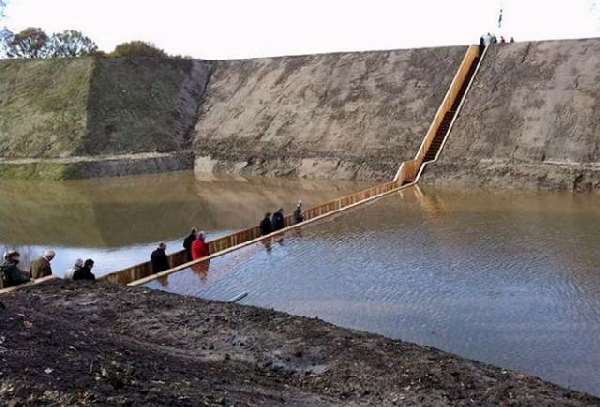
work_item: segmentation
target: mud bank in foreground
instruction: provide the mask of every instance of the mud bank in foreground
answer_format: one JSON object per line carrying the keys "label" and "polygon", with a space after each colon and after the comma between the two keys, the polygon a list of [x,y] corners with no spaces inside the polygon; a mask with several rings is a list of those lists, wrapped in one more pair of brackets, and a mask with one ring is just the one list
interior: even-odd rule
{"label": "mud bank in foreground", "polygon": [[351,406],[356,405],[563,405],[576,406],[600,404],[600,399],[566,390],[542,380],[461,358],[435,349],[392,340],[376,335],[343,329],[316,319],[301,318],[253,307],[204,301],[146,289],[104,285],[79,285],[58,281],[17,292],[1,297],[6,309],[0,310],[0,405],[168,405],[172,406],[225,405]]}

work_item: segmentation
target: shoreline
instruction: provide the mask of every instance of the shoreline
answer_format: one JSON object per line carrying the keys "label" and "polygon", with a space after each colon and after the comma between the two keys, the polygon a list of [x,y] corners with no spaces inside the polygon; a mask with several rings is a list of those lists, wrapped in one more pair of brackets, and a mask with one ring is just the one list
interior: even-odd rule
{"label": "shoreline", "polygon": [[168,173],[185,170],[193,170],[194,162],[193,152],[187,150],[162,153],[154,152],[114,155],[82,156],[73,157],[40,159],[34,158],[10,159],[0,158],[0,179],[23,180],[39,180],[62,181],[81,179],[97,179],[111,177],[133,176]]}
{"label": "shoreline", "polygon": [[537,378],[462,358],[433,348],[385,338],[379,335],[340,328],[315,318],[298,317],[255,307],[207,301],[146,289],[104,284],[94,285],[53,281],[4,295],[0,299],[6,307],[0,314],[2,341],[0,345],[0,400],[7,403],[63,405],[170,405],[174,406],[211,405],[290,405],[294,406],[373,405],[562,405],[579,406],[600,404],[599,398],[565,389]]}

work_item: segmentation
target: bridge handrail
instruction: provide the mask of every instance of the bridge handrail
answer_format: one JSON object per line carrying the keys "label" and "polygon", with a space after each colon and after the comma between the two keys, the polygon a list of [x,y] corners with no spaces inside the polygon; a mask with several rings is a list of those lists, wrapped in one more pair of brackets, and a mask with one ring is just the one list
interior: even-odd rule
{"label": "bridge handrail", "polygon": [[[401,186],[396,181],[392,181],[368,188],[364,190],[335,199],[304,211],[304,216],[305,220],[302,224],[328,213],[332,213],[369,199],[373,197],[392,192]],[[259,226],[254,226],[208,242],[210,253],[219,253],[247,242],[254,241],[262,237]],[[151,262],[147,261],[103,276],[98,279],[114,283],[127,284],[148,277],[157,276],[152,271]],[[170,270],[179,269],[182,265],[186,265],[186,268],[201,261],[192,262],[188,262],[187,254],[182,250],[168,256]],[[292,215],[285,216],[285,223],[286,227],[292,226],[293,222]]]}

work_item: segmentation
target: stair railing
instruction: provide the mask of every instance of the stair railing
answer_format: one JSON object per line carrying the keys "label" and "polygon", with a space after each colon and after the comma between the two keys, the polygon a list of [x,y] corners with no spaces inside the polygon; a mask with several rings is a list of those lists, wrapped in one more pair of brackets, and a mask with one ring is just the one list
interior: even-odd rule
{"label": "stair railing", "polygon": [[440,156],[441,152],[445,146],[456,120],[457,120],[466,100],[468,94],[480,69],[483,60],[487,53],[489,46],[486,46],[481,54],[480,58],[476,67],[470,79],[464,94],[451,121],[447,132],[443,139],[439,149],[437,151],[434,159],[426,162],[421,163],[419,170],[414,180],[416,184],[419,181],[421,176],[426,166],[433,163],[437,162]]}
{"label": "stair railing", "polygon": [[480,56],[480,51],[479,46],[469,46],[461,63],[440,106],[439,107],[414,159],[409,161],[403,162],[398,171],[394,180],[398,181],[402,184],[408,181],[416,181],[418,175],[425,156],[431,145],[446,114],[451,108],[457,98],[461,88],[475,59]]}

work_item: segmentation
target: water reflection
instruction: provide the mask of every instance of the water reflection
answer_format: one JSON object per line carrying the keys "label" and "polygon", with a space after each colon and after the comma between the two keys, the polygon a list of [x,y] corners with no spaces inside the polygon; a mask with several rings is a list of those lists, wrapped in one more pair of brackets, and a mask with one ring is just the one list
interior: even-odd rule
{"label": "water reflection", "polygon": [[[187,271],[171,275],[167,290],[212,299],[225,300],[249,291],[245,303],[282,310],[298,315],[317,316],[343,326],[362,329],[437,347],[469,357],[537,375],[566,386],[600,394],[600,344],[597,339],[600,332],[600,227],[600,197],[565,194],[537,193],[532,194],[446,191],[425,189],[410,190],[304,230],[301,235],[286,235],[283,244],[272,243],[270,248],[257,244],[212,261],[208,274],[201,279]],[[150,287],[160,288],[155,282]]]}
{"label": "water reflection", "polygon": [[92,257],[97,260],[94,271],[100,274],[147,260],[156,243],[161,240],[166,241],[170,252],[181,249],[181,238],[195,225],[206,231],[211,238],[253,225],[269,210],[283,206],[291,212],[299,198],[309,207],[365,187],[365,183],[336,182],[289,179],[241,178],[216,178],[198,179],[190,172],[173,174],[61,182],[34,182],[0,181],[0,249],[16,248],[25,255],[23,260],[39,256],[47,246],[57,250],[54,269],[60,276],[76,259]]}

